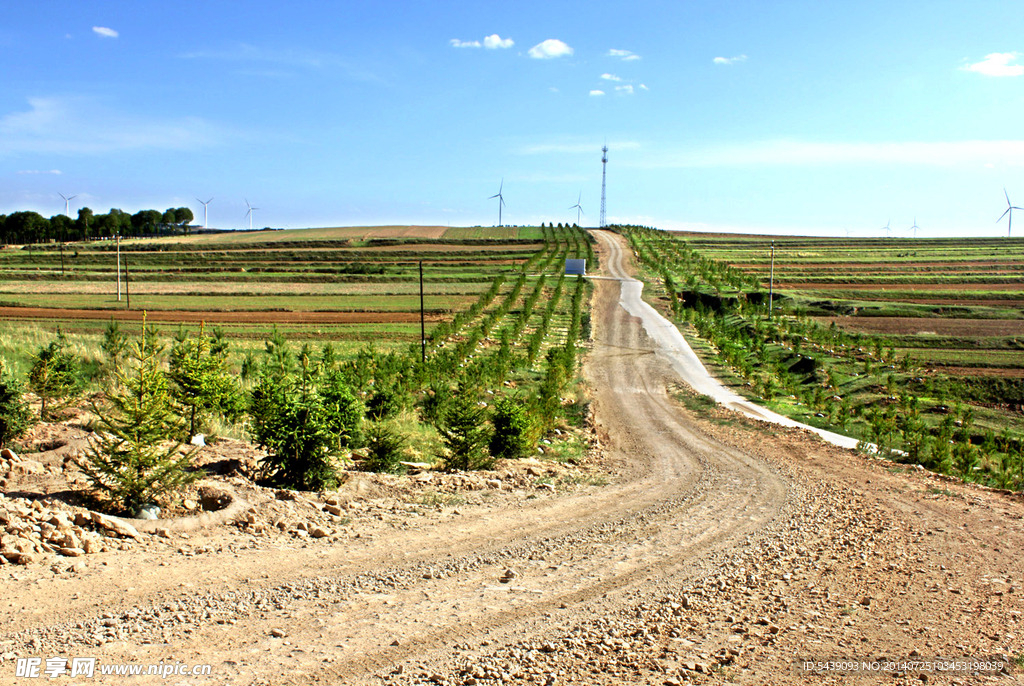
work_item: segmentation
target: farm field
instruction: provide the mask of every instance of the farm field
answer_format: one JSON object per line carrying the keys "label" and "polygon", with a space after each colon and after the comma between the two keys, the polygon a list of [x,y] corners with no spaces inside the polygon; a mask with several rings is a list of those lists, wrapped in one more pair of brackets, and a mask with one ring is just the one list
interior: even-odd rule
{"label": "farm field", "polygon": [[[816,239],[775,237],[775,283],[778,294],[789,297],[793,311],[803,311],[825,325],[835,324],[844,330],[878,336],[923,364],[942,365],[948,373],[956,374],[959,367],[973,370],[978,367],[1016,369],[1024,366],[1024,240],[998,238],[973,240],[968,243],[961,239]],[[706,257],[725,262],[760,280],[765,289],[770,268],[770,237],[706,237],[686,235],[686,242]],[[847,316],[829,318],[828,312],[842,313]],[[884,316],[887,310],[898,312],[899,316]]]}
{"label": "farm field", "polygon": [[[883,451],[898,450],[909,461],[1002,487],[1022,478],[1008,472],[1019,461],[1024,429],[1024,240],[1008,239],[831,239],[696,234],[625,228],[651,289],[649,297],[693,336],[695,348],[743,393],[792,418],[878,444]],[[767,318],[772,240],[775,244],[773,317]]]}
{"label": "farm field", "polygon": [[366,328],[353,332],[337,327],[325,333],[323,324],[389,325],[388,336],[378,341],[384,347],[401,346],[419,338],[419,263],[424,268],[424,307],[430,328],[469,308],[497,279],[528,269],[531,287],[539,272],[557,272],[557,257],[568,253],[553,229],[536,227],[462,228],[404,226],[400,227],[359,227],[226,233],[121,241],[120,250],[122,269],[121,298],[117,297],[117,246],[109,241],[67,245],[62,256],[57,244],[0,250],[0,318],[10,323],[46,321],[46,328],[98,335],[109,319],[137,319],[142,310],[153,313],[153,321],[222,324],[232,337],[264,337],[269,323],[287,324],[298,338],[346,340],[351,332],[358,341],[366,338]]}

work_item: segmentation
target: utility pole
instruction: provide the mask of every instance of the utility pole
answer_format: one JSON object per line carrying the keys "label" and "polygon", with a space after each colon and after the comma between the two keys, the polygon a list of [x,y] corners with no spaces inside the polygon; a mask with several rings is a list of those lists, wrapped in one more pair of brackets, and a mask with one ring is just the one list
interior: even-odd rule
{"label": "utility pole", "polygon": [[773,298],[774,265],[775,248],[774,245],[774,240],[771,241],[771,260],[770,277],[769,300],[769,320],[772,320]]}
{"label": "utility pole", "polygon": [[421,359],[425,364],[425,328],[424,305],[423,265],[423,261],[419,261],[419,268],[420,301],[421,345]]}
{"label": "utility pole", "polygon": [[121,300],[121,269],[120,246],[120,238],[119,233],[116,237],[117,253],[117,301],[120,302]]}

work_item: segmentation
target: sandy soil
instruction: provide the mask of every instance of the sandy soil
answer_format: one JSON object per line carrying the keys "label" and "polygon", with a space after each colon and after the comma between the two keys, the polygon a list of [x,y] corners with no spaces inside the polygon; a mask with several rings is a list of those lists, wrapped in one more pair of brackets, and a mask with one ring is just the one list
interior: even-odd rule
{"label": "sandy soil", "polygon": [[[584,371],[594,390],[596,444],[591,466],[567,469],[543,462],[509,465],[492,474],[372,478],[357,474],[335,494],[265,492],[246,479],[246,465],[258,456],[243,444],[210,485],[231,490],[247,503],[236,524],[139,534],[135,539],[104,538],[107,551],[0,566],[5,601],[0,604],[0,682],[13,684],[16,657],[97,656],[104,663],[212,665],[207,677],[133,677],[131,683],[264,684],[596,684],[1011,683],[1019,679],[1022,648],[1024,505],[1020,496],[966,485],[829,446],[803,431],[769,427],[716,408],[696,415],[677,402],[674,375],[635,321],[618,306],[618,282],[596,279],[594,346]],[[896,671],[853,677],[834,669],[812,674],[799,667],[805,660],[878,660],[897,659]],[[11,474],[6,507],[24,506],[22,480],[45,475]],[[936,657],[981,660],[937,672]],[[40,454],[54,478],[69,476],[52,462],[52,450]],[[97,677],[84,683],[124,683],[125,677]],[[605,486],[592,470],[597,466],[608,476]]]}

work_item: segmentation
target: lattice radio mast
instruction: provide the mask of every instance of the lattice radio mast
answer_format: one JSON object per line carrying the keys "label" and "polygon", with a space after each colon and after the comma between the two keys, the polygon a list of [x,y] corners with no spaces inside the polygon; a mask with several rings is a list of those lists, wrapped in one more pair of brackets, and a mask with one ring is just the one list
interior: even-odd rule
{"label": "lattice radio mast", "polygon": [[599,227],[603,229],[606,225],[606,171],[608,147],[605,144],[602,148],[602,180],[601,199],[599,221]]}

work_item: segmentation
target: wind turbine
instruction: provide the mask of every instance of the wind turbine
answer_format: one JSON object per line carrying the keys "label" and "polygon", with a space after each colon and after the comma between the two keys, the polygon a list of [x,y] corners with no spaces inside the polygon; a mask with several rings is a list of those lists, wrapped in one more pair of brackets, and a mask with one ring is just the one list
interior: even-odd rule
{"label": "wind turbine", "polygon": [[66,216],[70,217],[69,212],[69,204],[70,200],[76,198],[78,195],[66,196],[62,195],[64,194],[58,193],[65,201],[66,208],[65,210]]}
{"label": "wind turbine", "polygon": [[1008,206],[1007,208],[997,221],[997,223],[1001,221],[1003,217],[1008,215],[1008,239],[1011,235],[1012,225],[1012,212],[1014,209],[1021,210],[1023,209],[1020,207],[1013,206],[1004,187],[1004,194],[1006,198]]}
{"label": "wind turbine", "polygon": [[891,218],[890,220],[887,220],[887,224],[883,227],[880,227],[885,230],[887,238],[891,236],[891,230],[890,226],[891,222]]}
{"label": "wind turbine", "polygon": [[580,224],[580,217],[582,213],[582,208],[580,204],[581,198],[581,192],[580,192],[577,203],[568,209],[577,209],[578,213],[577,226],[581,225]]}
{"label": "wind turbine", "polygon": [[248,208],[246,215],[249,219],[249,230],[252,231],[252,222],[253,212],[261,208],[251,206],[246,198],[245,202]]}
{"label": "wind turbine", "polygon": [[505,205],[502,194],[503,186],[503,178],[499,187],[499,193],[489,197],[488,199],[499,198],[499,222],[498,227],[502,226],[502,207]]}
{"label": "wind turbine", "polygon": [[909,228],[913,231],[913,236],[916,240],[916,231],[920,228],[917,224],[916,221],[916,217],[915,217],[913,225]]}
{"label": "wind turbine", "polygon": [[204,206],[204,223],[203,228],[206,229],[208,228],[208,205],[212,202],[213,198],[212,196],[210,199],[204,202],[196,198],[197,201]]}
{"label": "wind turbine", "polygon": [[[61,233],[60,249],[61,269],[61,277],[63,278],[65,273],[64,266],[64,256],[63,251],[65,236],[65,230],[62,226]],[[65,196],[61,193],[57,193],[65,200],[66,210],[65,209],[66,215],[70,220],[69,205],[70,200],[75,198],[78,195]]]}

